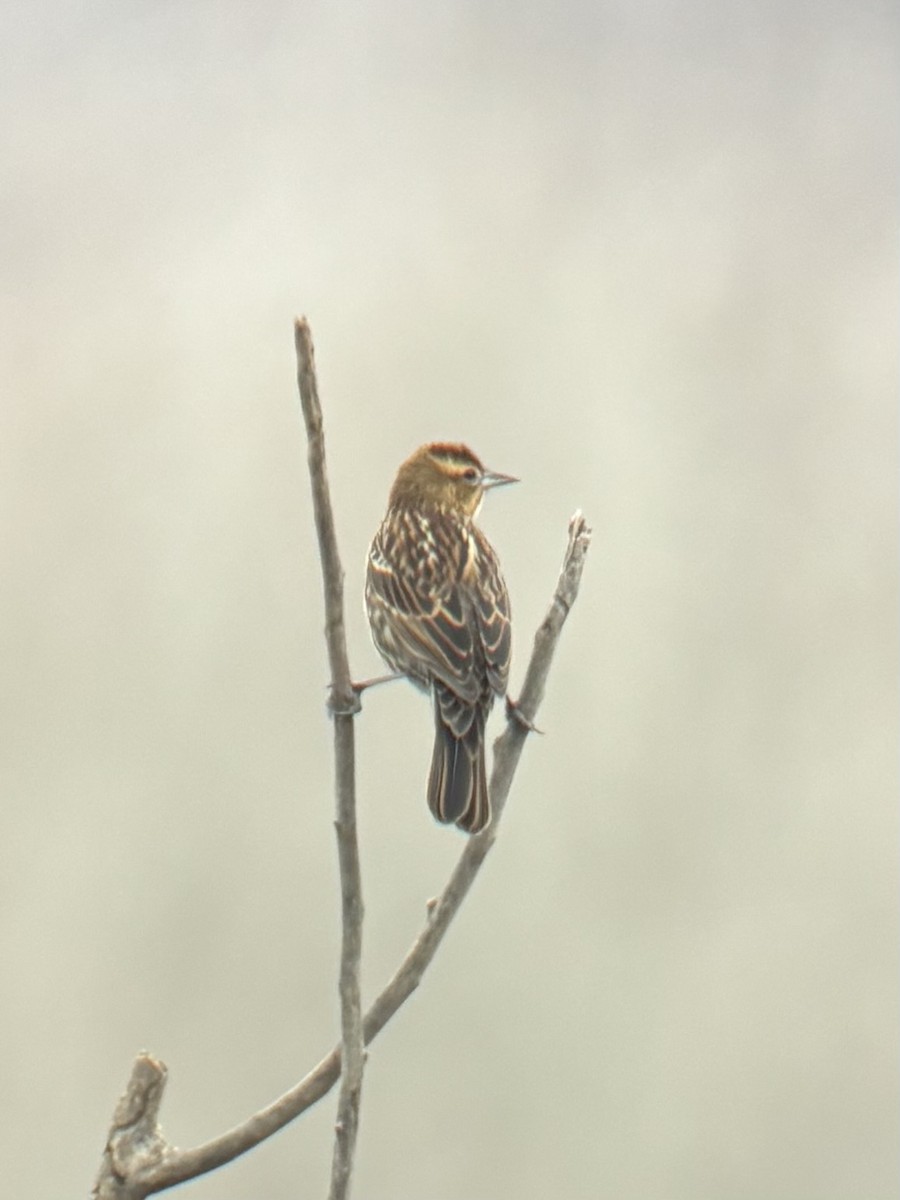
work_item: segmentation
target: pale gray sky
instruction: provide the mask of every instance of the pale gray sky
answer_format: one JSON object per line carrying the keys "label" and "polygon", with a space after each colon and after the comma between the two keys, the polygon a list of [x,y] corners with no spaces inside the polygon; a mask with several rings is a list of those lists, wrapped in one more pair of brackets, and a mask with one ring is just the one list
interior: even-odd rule
{"label": "pale gray sky", "polygon": [[[0,887],[1,1171],[11,1196],[86,1194],[134,1052],[147,1047],[170,1065],[165,1130],[182,1147],[221,1132],[288,1087],[332,1045],[337,1031],[337,898],[320,588],[295,387],[291,318],[305,312],[313,325],[348,594],[351,665],[360,678],[380,670],[361,612],[362,561],[397,463],[422,440],[458,438],[523,484],[490,498],[482,519],[504,562],[515,613],[514,689],[554,582],[571,510],[583,507],[597,532],[583,587],[494,854],[424,986],[371,1050],[354,1193],[362,1200],[830,1200],[894,1198],[897,1186],[896,721],[896,21],[891,4],[590,3],[68,4],[52,2],[0,14],[0,364],[2,596]],[[400,685],[368,697],[358,728],[368,996],[392,973],[463,843],[432,822],[423,803],[432,721],[422,697]],[[270,1144],[190,1189],[197,1200],[278,1200],[326,1193],[333,1096]]]}

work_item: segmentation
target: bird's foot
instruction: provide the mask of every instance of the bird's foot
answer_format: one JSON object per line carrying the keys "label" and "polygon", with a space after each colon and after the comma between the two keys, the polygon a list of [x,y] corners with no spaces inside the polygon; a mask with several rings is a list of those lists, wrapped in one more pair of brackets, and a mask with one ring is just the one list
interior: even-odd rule
{"label": "bird's foot", "polygon": [[506,711],[507,719],[514,721],[527,732],[539,734],[543,735],[543,731],[538,728],[522,711],[517,703],[508,694],[506,697]]}

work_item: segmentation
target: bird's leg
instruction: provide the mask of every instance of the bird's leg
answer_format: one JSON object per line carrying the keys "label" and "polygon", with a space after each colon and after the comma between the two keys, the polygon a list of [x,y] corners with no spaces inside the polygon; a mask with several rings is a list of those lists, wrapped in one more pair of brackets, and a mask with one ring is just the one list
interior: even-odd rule
{"label": "bird's leg", "polygon": [[327,706],[330,712],[335,715],[354,715],[361,711],[360,696],[364,690],[398,679],[404,678],[403,674],[393,673],[368,679],[358,682],[351,682],[350,686],[352,697],[349,702],[340,705],[335,697],[330,684],[329,686],[329,697]]}
{"label": "bird's leg", "polygon": [[505,699],[507,719],[514,721],[527,732],[539,734],[544,734],[530,719],[526,717],[517,703],[507,694]]}
{"label": "bird's leg", "polygon": [[399,673],[391,673],[354,683],[351,685],[354,692],[358,697],[364,691],[376,686],[406,677]]}

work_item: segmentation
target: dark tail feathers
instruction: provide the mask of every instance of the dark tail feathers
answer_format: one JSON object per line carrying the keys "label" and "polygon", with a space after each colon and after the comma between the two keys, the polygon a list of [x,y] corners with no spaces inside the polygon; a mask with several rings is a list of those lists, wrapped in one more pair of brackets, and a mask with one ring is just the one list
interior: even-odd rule
{"label": "dark tail feathers", "polygon": [[491,815],[486,772],[484,742],[484,715],[480,708],[469,709],[471,720],[467,729],[458,738],[443,717],[440,702],[435,700],[436,728],[435,741],[427,792],[428,805],[435,818],[442,823],[453,823],[470,834],[478,833],[490,823]]}

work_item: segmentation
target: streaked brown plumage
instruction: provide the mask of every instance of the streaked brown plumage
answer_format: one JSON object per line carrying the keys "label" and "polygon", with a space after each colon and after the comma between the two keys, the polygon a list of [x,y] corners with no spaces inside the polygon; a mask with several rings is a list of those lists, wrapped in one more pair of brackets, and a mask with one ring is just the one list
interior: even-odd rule
{"label": "streaked brown plumage", "polygon": [[436,734],[426,799],[435,818],[474,834],[487,826],[491,816],[485,764],[484,727],[496,694],[505,695],[510,665],[511,641],[509,597],[495,552],[474,521],[486,490],[516,479],[488,471],[470,449],[460,444],[435,443],[422,446],[400,466],[390,494],[387,513],[369,548],[365,603],[375,644],[388,665],[434,695]]}

